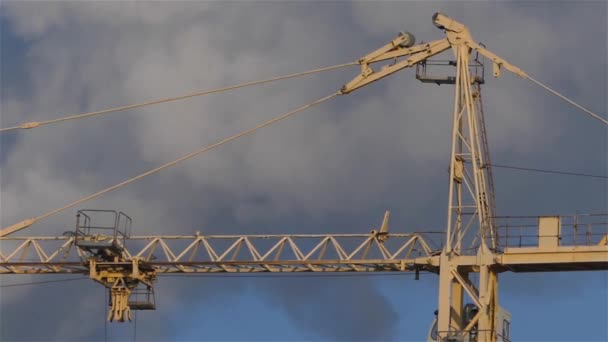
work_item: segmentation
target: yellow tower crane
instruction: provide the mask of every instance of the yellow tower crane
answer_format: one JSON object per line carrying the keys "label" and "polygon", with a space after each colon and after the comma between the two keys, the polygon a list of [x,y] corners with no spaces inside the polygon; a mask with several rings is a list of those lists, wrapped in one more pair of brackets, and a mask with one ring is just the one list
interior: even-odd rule
{"label": "yellow tower crane", "polygon": [[[557,93],[474,41],[465,25],[437,12],[433,17],[434,24],[445,33],[445,38],[416,45],[413,34],[402,33],[389,43],[361,58],[358,62],[231,87],[213,91],[90,113],[44,122],[32,122],[2,130],[35,128],[44,124],[181,99],[356,64],[361,67],[361,72],[337,92],[265,123],[48,213],[4,228],[0,232],[0,274],[83,274],[109,289],[111,300],[107,320],[122,322],[131,320],[131,310],[155,310],[154,284],[158,276],[169,274],[234,273],[365,272],[431,272],[439,275],[438,311],[428,335],[428,341],[510,341],[510,314],[498,304],[498,274],[502,272],[537,272],[587,270],[608,270],[608,233],[604,215],[593,215],[507,218],[496,218],[493,181],[481,101],[481,85],[484,81],[480,56],[492,62],[494,77],[498,77],[502,68],[538,84],[604,123],[608,121]],[[432,248],[436,235],[432,233],[396,233],[389,231],[389,215],[387,211],[379,227],[365,234],[206,235],[176,236],[131,236],[131,218],[122,212],[107,210],[78,210],[75,230],[59,237],[36,237],[8,236],[49,216],[241,137],[339,95],[345,95],[403,69],[415,66],[420,81],[454,86],[453,120],[446,229],[441,248]],[[455,66],[456,76],[440,77],[429,75],[428,69],[437,64]],[[451,49],[455,60],[443,62],[429,59]],[[377,70],[371,67],[382,61],[391,61]],[[477,283],[473,281],[472,274],[479,274]]]}

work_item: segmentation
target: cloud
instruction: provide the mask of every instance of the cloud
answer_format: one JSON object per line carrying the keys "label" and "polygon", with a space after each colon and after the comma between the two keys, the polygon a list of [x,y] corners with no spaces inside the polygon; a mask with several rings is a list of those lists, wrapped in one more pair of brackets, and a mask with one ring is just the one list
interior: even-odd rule
{"label": "cloud", "polygon": [[[509,4],[425,4],[413,2],[353,3],[250,3],[228,4],[210,2],[44,3],[3,2],[2,29],[10,32],[15,40],[27,42],[24,54],[4,48],[2,55],[18,54],[26,74],[2,82],[2,126],[133,103],[354,60],[391,40],[398,31],[409,30],[425,42],[442,36],[429,19],[438,7],[471,27],[472,34],[492,50],[542,80],[546,80],[604,114],[605,75],[585,66],[570,67],[585,49],[587,62],[605,71],[606,48],[586,45],[585,40],[602,41],[606,34],[593,25],[580,25],[587,15],[606,21],[600,10],[565,4],[567,15],[559,8],[523,8]],[[87,207],[120,208],[135,218],[136,234],[210,232],[218,233],[367,231],[387,207],[394,209],[395,228],[443,227],[452,94],[451,88],[415,83],[411,69],[315,108],[258,133],[86,204]],[[10,135],[11,144],[2,148],[2,227],[60,206],[335,91],[357,73],[357,67],[275,84],[45,127]],[[606,145],[588,146],[585,138],[572,142],[571,125],[605,139],[607,134],[545,93],[506,73],[498,80],[489,80],[484,95],[492,151],[502,159],[562,166],[561,150],[585,147],[589,166],[606,170]],[[397,310],[367,281],[353,286],[353,291],[364,294],[365,302],[349,303],[349,294],[308,282],[289,288],[260,289],[274,305],[288,314],[300,330],[318,329],[323,338],[391,339]],[[309,306],[334,300],[343,305],[344,322],[359,322],[371,303],[383,329],[332,330],[326,323],[336,311],[317,314]],[[534,207],[521,197],[531,182],[514,177],[502,183],[505,188],[521,190],[500,192],[506,209]],[[69,211],[30,229],[30,234],[59,234],[73,226],[73,211]],[[172,310],[195,298],[205,301],[200,292],[171,281],[160,296],[174,299]],[[606,206],[606,196],[596,192],[575,205]],[[554,200],[545,205],[572,208],[575,199]],[[240,288],[202,287],[225,295]],[[100,332],[82,323],[83,338]],[[15,311],[14,301],[2,295],[2,303]],[[15,297],[32,303],[43,298],[28,299],[29,291]],[[550,191],[556,183],[545,183],[537,191]],[[69,338],[69,331],[57,332],[57,339]],[[298,294],[314,287],[315,297]],[[168,306],[157,314],[169,316]]]}

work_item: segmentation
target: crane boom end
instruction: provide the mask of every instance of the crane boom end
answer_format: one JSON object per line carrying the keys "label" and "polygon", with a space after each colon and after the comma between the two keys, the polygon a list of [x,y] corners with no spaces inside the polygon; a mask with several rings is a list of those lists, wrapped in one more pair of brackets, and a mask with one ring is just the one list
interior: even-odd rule
{"label": "crane boom end", "polygon": [[36,222],[36,218],[30,218],[32,219],[27,219],[20,222],[4,228],[0,231],[0,237],[3,237],[8,235],[12,233],[26,228],[32,225],[32,224]]}

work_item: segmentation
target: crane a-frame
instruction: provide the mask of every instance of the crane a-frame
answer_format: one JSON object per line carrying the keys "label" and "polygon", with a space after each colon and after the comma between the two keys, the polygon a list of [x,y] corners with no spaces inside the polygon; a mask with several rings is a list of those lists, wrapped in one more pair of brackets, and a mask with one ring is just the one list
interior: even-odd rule
{"label": "crane a-frame", "polygon": [[[236,235],[150,236],[130,235],[131,219],[121,211],[79,210],[75,231],[60,237],[14,237],[8,235],[30,226],[36,219],[27,220],[0,230],[0,274],[84,274],[109,289],[111,297],[108,321],[130,321],[130,310],[155,309],[153,286],[158,277],[165,274],[311,272],[431,272],[439,275],[439,293],[436,324],[428,336],[430,341],[509,341],[509,314],[498,305],[498,274],[506,271],[521,272],[608,270],[608,234],[606,225],[594,220],[597,216],[518,218],[520,222],[507,222],[496,217],[490,159],[485,134],[480,88],[484,75],[472,72],[479,64],[478,60],[471,61],[472,52],[485,57],[492,63],[495,78],[503,68],[523,78],[537,82],[521,70],[474,41],[465,26],[438,12],[433,17],[434,24],[445,32],[446,38],[415,45],[413,35],[406,33],[360,59],[361,73],[343,87],[337,94],[348,94],[366,85],[405,68],[417,66],[419,80],[440,84],[453,84],[455,88],[446,232],[440,248],[432,247],[432,233],[394,233],[389,231],[387,211],[379,228],[367,234]],[[425,72],[430,58],[451,49],[454,55],[455,77],[429,77]],[[375,71],[372,66],[380,61],[395,61]],[[473,282],[472,274],[479,274],[477,282]]]}

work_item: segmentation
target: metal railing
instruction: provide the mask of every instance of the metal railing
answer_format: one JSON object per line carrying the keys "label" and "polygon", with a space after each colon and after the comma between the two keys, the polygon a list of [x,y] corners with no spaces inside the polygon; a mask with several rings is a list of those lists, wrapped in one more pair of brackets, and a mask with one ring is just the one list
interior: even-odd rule
{"label": "metal railing", "polygon": [[[490,335],[492,331],[488,329],[482,330],[474,329],[466,333],[459,331],[436,331],[434,335],[430,336],[431,339],[436,338],[435,341],[440,342],[484,342],[488,340]],[[508,331],[505,336],[502,332],[497,332],[496,338],[497,337],[496,341],[501,342],[511,342]]]}
{"label": "metal railing", "polygon": [[89,209],[78,210],[76,217],[76,230],[74,234],[74,243],[79,246],[88,250],[98,250],[101,248],[109,248],[115,250],[121,250],[125,248],[125,242],[131,235],[131,231],[132,221],[130,217],[121,211],[111,210]]}
{"label": "metal railing", "polygon": [[146,286],[132,289],[131,292],[128,303],[130,308],[133,310],[155,310],[156,306],[154,288]]}
{"label": "metal railing", "polygon": [[497,229],[501,248],[512,247],[535,247],[539,245],[540,238],[549,237],[557,237],[560,246],[584,246],[597,245],[603,237],[608,234],[608,214],[576,214],[578,215],[560,216],[561,222],[561,227],[558,234],[552,235],[539,235],[539,216],[506,216],[496,217]]}
{"label": "metal railing", "polygon": [[118,212],[114,210],[84,209],[78,211],[77,214],[75,237],[75,241],[78,246],[80,240],[81,241],[91,237],[111,237],[111,242],[120,241],[124,243],[124,240],[129,238],[131,234],[132,223],[132,219],[127,215],[122,212]]}
{"label": "metal railing", "polygon": [[[429,65],[435,69],[440,69],[444,70],[450,67],[456,67],[456,61],[452,60],[424,60],[416,64],[416,79],[417,79],[425,83],[448,84],[453,84],[456,80],[456,76],[436,76],[430,73],[428,69]],[[485,79],[484,56],[480,57],[476,55],[475,59],[470,62],[468,66],[471,74],[471,82],[475,84],[485,84]]]}

